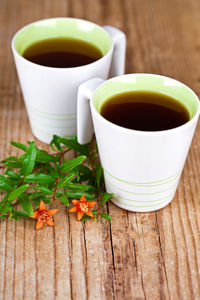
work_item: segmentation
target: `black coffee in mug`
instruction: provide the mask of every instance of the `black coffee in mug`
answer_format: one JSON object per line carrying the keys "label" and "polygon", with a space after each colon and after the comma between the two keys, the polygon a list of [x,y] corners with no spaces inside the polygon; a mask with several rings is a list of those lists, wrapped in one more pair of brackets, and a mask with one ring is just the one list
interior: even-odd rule
{"label": "black coffee in mug", "polygon": [[61,68],[68,68],[81,66],[89,64],[99,59],[103,56],[100,50],[91,43],[73,38],[51,38],[38,41],[29,46],[24,52],[22,56],[28,60],[39,65],[50,67]]}
{"label": "black coffee in mug", "polygon": [[113,123],[120,126],[130,129],[138,130],[143,131],[158,131],[171,129],[180,126],[184,124],[190,120],[190,116],[188,110],[181,102],[174,98],[168,95],[160,93],[149,91],[131,91],[128,92],[117,94],[107,99],[102,106],[100,113],[104,118]]}

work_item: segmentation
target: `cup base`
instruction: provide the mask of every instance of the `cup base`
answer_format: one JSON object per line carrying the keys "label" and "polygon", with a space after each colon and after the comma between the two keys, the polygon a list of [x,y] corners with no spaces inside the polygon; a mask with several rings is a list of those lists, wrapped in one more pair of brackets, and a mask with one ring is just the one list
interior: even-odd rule
{"label": "cup base", "polygon": [[115,201],[116,200],[112,199],[112,203],[119,207],[128,211],[136,212],[140,212],[142,213],[147,212],[151,212],[159,210],[163,208],[169,204],[173,199],[165,202],[160,205],[159,205],[155,207],[133,207],[135,206],[130,207]]}
{"label": "cup base", "polygon": [[34,132],[33,128],[32,130],[32,133],[36,139],[37,138],[40,142],[47,144],[50,144],[51,140],[53,136],[51,137],[47,137],[49,136],[45,137],[43,134],[42,137],[38,134]]}

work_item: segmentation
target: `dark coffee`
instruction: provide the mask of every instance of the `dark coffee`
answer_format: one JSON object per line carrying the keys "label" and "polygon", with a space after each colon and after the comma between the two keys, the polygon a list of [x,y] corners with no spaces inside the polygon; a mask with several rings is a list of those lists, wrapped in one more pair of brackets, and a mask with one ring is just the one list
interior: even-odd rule
{"label": "dark coffee", "polygon": [[85,41],[71,38],[54,38],[38,41],[29,46],[23,53],[23,57],[32,62],[41,65],[50,67],[61,68],[65,68],[76,67],[86,65],[94,62],[99,59],[103,56],[100,50],[92,44]]}
{"label": "dark coffee", "polygon": [[101,109],[100,113],[104,118],[113,123],[120,126],[131,129],[145,131],[157,131],[171,129],[182,125],[187,122],[190,118],[189,113],[185,106],[180,102],[174,98],[167,95],[155,92],[147,91],[132,91],[128,92],[117,94],[106,100]]}

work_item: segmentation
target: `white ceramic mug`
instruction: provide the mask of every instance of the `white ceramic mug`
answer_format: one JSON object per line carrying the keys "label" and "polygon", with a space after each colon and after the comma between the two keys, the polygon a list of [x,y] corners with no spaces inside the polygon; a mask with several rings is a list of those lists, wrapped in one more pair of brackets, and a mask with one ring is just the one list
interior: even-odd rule
{"label": "white ceramic mug", "polygon": [[[53,134],[69,138],[77,133],[76,125],[77,121],[77,89],[80,84],[91,78],[98,77],[107,79],[109,74],[112,77],[124,74],[125,54],[126,42],[124,34],[119,30],[110,26],[105,26],[101,27],[93,23],[83,20],[71,18],[53,18],[35,22],[24,27],[16,33],[12,40],[12,48],[19,78],[33,134],[39,139],[45,143],[49,143]],[[30,62],[22,56],[27,47],[36,42],[43,39],[54,38],[57,37],[66,37],[79,39],[91,43],[101,50],[103,57],[92,63],[83,66],[71,68],[53,68],[40,65]]]}
{"label": "white ceramic mug", "polygon": [[[173,199],[192,139],[198,119],[200,111],[199,99],[193,91],[185,85],[173,79],[159,75],[147,74],[130,74],[111,79],[107,81],[98,78],[90,80],[79,87],[78,96],[78,141],[82,144],[86,143],[90,141],[93,133],[93,124],[102,165],[104,170],[106,190],[114,194],[113,202],[120,207],[129,210],[139,212],[144,212],[157,210],[165,206]],[[173,129],[153,132],[132,130],[111,123],[100,115],[100,109],[102,105],[107,99],[115,94],[125,92],[132,90],[138,90],[151,91],[163,93],[177,99],[185,105],[190,114],[190,120],[183,125]]]}

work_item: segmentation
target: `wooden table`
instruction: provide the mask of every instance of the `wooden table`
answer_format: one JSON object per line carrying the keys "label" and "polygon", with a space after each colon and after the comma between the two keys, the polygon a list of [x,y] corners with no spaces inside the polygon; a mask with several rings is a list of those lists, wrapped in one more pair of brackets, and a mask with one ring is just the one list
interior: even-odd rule
{"label": "wooden table", "polygon": [[[172,203],[160,211],[149,213],[139,213],[127,212],[110,203],[108,208],[113,221],[88,222],[84,225],[77,221],[74,214],[68,215],[65,209],[61,209],[55,217],[55,228],[46,227],[39,231],[35,232],[35,222],[30,219],[6,222],[0,221],[0,300],[20,299],[33,300],[53,299],[62,300],[67,299],[82,300],[86,299],[95,300],[114,299],[118,300],[145,299],[149,300],[160,299],[183,300],[200,299],[200,128],[198,127],[186,162],[177,193]],[[17,152],[10,146],[9,141],[14,140],[24,143],[28,140],[34,140],[28,121],[10,47],[11,36],[23,25],[42,18],[65,16],[87,19],[101,25],[106,24],[116,26],[127,34],[127,58],[126,73],[138,72],[157,73],[172,77],[187,84],[198,94],[200,82],[200,1],[196,0],[106,0],[43,0],[0,0],[0,146],[0,159]],[[36,140],[37,145],[47,149],[45,145]]]}

